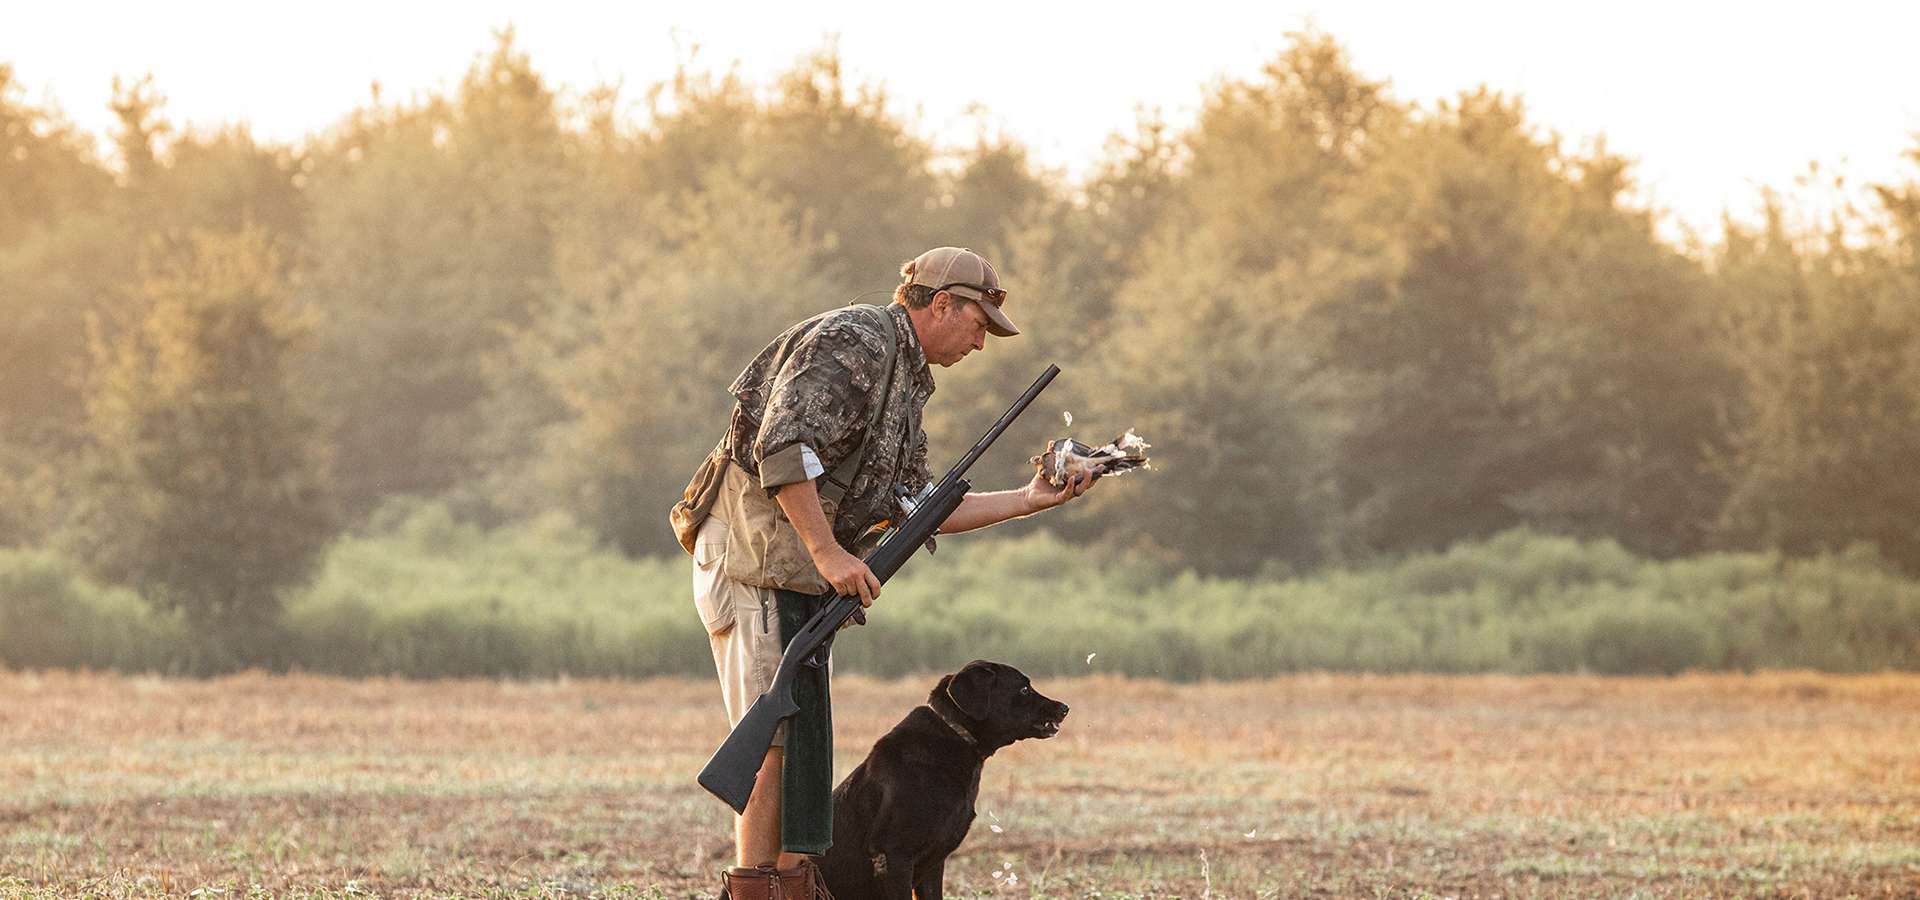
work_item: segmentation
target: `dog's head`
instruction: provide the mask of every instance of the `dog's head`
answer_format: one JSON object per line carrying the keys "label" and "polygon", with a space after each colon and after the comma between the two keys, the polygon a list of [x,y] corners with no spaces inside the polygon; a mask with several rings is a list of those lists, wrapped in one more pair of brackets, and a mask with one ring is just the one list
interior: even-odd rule
{"label": "dog's head", "polygon": [[957,711],[965,718],[976,738],[986,745],[1002,746],[1027,738],[1049,738],[1057,734],[1061,723],[1069,711],[1069,706],[1034,691],[1030,678],[1010,665],[975,659],[954,674],[944,676],[931,693],[929,700],[935,707]]}

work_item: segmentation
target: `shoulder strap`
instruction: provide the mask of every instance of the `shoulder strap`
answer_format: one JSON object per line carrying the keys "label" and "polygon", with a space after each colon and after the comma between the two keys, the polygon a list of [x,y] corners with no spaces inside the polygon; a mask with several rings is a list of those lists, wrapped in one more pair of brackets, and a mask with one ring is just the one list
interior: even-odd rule
{"label": "shoulder strap", "polygon": [[835,504],[839,504],[862,469],[891,389],[897,354],[898,338],[893,317],[885,306],[862,305],[854,307],[880,324],[887,338],[884,359],[885,376],[880,403],[876,403],[870,411],[860,446],[816,483],[819,496]]}

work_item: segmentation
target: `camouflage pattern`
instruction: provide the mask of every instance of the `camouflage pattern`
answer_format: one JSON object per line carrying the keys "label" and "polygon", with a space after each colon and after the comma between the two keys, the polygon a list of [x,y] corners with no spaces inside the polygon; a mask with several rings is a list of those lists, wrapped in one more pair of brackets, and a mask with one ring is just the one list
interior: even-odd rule
{"label": "camouflage pattern", "polygon": [[851,551],[869,527],[894,516],[896,484],[917,492],[932,479],[927,464],[927,437],[919,415],[936,386],[904,306],[892,303],[884,308],[894,321],[895,357],[891,383],[885,370],[887,332],[855,307],[842,307],[803,321],[779,335],[747,366],[728,389],[736,398],[726,445],[733,462],[769,489],[804,478],[798,463],[800,447],[810,448],[828,473],[862,446],[873,403],[885,404],[864,463],[836,510],[829,509],[836,540]]}

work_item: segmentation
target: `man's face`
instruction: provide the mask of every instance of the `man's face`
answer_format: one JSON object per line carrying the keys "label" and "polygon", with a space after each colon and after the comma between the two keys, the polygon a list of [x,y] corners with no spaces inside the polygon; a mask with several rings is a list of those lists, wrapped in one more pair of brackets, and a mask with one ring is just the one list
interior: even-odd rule
{"label": "man's face", "polygon": [[922,338],[923,349],[930,363],[946,367],[954,364],[971,352],[984,349],[989,319],[976,302],[943,291],[935,295],[932,305],[933,327]]}

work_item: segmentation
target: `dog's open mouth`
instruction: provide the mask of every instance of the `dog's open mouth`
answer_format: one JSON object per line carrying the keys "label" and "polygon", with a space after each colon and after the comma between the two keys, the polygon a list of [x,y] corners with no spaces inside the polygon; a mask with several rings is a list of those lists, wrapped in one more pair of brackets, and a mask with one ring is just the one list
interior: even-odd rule
{"label": "dog's open mouth", "polygon": [[1036,727],[1036,731],[1041,738],[1048,738],[1056,735],[1059,731],[1062,721],[1055,719],[1041,721]]}

